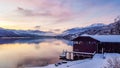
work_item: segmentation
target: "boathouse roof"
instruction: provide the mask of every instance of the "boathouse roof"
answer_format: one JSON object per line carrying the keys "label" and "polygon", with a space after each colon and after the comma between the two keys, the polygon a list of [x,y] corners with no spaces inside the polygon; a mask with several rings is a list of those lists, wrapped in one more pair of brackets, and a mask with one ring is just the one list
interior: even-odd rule
{"label": "boathouse roof", "polygon": [[[73,41],[78,40],[79,41],[80,38],[82,39],[83,38],[89,37],[89,38],[91,38],[101,42],[111,42],[111,43],[113,42],[113,43],[120,43],[120,35],[82,35],[74,39],[73,39]],[[83,37],[81,38],[81,37]],[[78,38],[79,38],[79,39]],[[86,40],[87,40],[87,39]]]}

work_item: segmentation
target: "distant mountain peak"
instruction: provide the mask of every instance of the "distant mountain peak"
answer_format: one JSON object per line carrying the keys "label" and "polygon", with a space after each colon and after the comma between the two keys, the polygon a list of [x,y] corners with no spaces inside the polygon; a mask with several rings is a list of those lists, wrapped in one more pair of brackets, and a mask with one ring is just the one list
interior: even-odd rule
{"label": "distant mountain peak", "polygon": [[90,27],[98,27],[105,26],[105,24],[101,23],[96,23],[89,26]]}

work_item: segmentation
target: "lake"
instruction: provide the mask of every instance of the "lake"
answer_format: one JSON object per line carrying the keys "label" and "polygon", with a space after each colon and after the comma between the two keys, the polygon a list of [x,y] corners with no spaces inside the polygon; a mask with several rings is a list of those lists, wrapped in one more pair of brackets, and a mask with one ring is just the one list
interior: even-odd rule
{"label": "lake", "polygon": [[72,51],[72,42],[70,41],[65,40],[61,39],[54,39],[48,38],[50,39],[43,38],[39,39],[21,38],[22,39],[16,38],[4,38],[0,39],[0,68],[18,68],[22,66],[44,66],[46,65],[55,63],[60,61],[59,59],[59,55],[64,51],[62,50]]}

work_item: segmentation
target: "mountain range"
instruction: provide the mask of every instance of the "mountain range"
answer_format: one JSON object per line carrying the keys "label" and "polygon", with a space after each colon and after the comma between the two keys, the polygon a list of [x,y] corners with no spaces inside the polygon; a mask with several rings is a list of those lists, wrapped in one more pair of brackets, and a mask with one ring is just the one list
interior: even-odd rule
{"label": "mountain range", "polygon": [[82,28],[79,27],[78,29],[78,27],[76,28],[69,29],[63,32],[64,33],[60,35],[63,35],[65,39],[72,39],[79,36],[84,34],[95,35],[120,35],[120,19],[118,20],[113,23],[106,25],[100,23],[96,24],[93,24],[89,26]]}
{"label": "mountain range", "polygon": [[41,37],[45,36],[48,37],[52,37],[52,36],[61,38],[62,37],[66,39],[72,39],[79,36],[84,34],[95,35],[120,35],[120,19],[117,20],[113,23],[107,25],[100,23],[93,24],[89,26],[85,27],[81,27],[83,28],[79,27],[73,28],[65,30],[62,34],[56,35],[55,33],[51,32],[46,32],[38,30],[20,30],[8,29],[0,28],[0,37]]}
{"label": "mountain range", "polygon": [[0,28],[0,37],[33,37],[46,36],[54,36],[56,35],[52,32],[47,32],[36,30],[18,30],[8,29]]}

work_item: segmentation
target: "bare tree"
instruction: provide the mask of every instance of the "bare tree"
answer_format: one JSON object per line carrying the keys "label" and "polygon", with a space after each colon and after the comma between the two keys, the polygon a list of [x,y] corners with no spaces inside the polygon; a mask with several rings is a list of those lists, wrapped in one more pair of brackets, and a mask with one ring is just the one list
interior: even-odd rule
{"label": "bare tree", "polygon": [[118,18],[115,18],[116,27],[115,28],[117,34],[120,34],[120,16],[116,17]]}
{"label": "bare tree", "polygon": [[109,59],[106,61],[108,62],[106,66],[103,67],[106,68],[120,68],[120,58],[116,57],[115,58]]}

